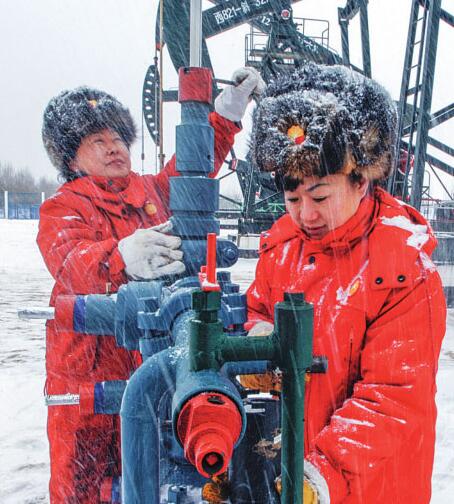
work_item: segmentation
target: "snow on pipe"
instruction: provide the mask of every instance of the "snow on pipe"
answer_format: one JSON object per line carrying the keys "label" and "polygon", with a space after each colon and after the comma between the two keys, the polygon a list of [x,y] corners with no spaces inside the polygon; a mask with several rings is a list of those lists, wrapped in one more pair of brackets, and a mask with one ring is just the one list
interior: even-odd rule
{"label": "snow on pipe", "polygon": [[23,320],[37,319],[41,319],[50,320],[54,319],[55,313],[55,307],[31,307],[29,308],[23,308],[18,310],[18,317]]}

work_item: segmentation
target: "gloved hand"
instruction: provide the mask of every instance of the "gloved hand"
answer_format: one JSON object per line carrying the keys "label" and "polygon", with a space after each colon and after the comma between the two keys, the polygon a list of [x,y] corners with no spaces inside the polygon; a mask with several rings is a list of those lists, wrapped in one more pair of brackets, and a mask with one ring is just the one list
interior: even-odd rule
{"label": "gloved hand", "polygon": [[247,106],[253,96],[258,97],[262,94],[265,89],[266,85],[256,69],[249,67],[244,67],[234,72],[232,79],[236,84],[235,86],[229,85],[218,95],[215,101],[215,109],[218,114],[234,122],[240,121],[245,113]]}
{"label": "gloved hand", "polygon": [[185,271],[185,267],[181,260],[183,257],[183,252],[177,249],[181,246],[181,238],[166,234],[172,229],[172,225],[170,221],[147,229],[137,229],[133,234],[122,239],[118,244],[118,248],[125,264],[125,270],[128,277],[134,280],[153,280],[168,275],[173,275],[181,273]]}
{"label": "gloved hand", "polygon": [[[240,382],[243,387],[254,390],[258,390],[262,392],[268,392],[274,390],[279,391],[281,387],[281,379],[279,374],[275,372],[268,372],[264,374],[240,375]],[[247,336],[260,336],[264,337],[270,335],[274,329],[274,325],[267,321],[260,321],[252,327]]]}
{"label": "gloved hand", "polygon": [[[318,494],[316,489],[312,486],[310,482],[305,477],[304,481],[303,492],[303,504],[319,504]],[[281,494],[282,488],[281,475],[275,481],[276,490],[280,496]]]}

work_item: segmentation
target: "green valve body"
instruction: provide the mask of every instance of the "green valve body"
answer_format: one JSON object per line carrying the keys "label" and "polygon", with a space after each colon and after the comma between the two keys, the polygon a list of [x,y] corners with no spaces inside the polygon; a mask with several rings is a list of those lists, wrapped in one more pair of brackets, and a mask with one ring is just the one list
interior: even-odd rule
{"label": "green valve body", "polygon": [[192,297],[192,308],[196,313],[196,317],[191,321],[190,334],[190,361],[189,366],[192,371],[199,371],[205,369],[210,369],[219,370],[222,364],[217,359],[217,350],[223,338],[223,325],[218,319],[218,312],[221,306],[221,292],[217,291],[194,291]]}
{"label": "green valve body", "polygon": [[195,318],[191,321],[190,344],[190,371],[219,370],[225,362],[231,361],[260,360],[270,360],[275,367],[279,367],[282,372],[282,390],[281,394],[282,420],[282,450],[281,455],[282,477],[281,504],[301,503],[304,477],[304,410],[305,374],[312,364],[313,328],[313,308],[311,304],[304,301],[304,294],[285,293],[283,302],[275,304],[275,332],[267,337],[226,337],[223,332],[223,328],[218,319],[218,312],[221,306],[221,293],[217,291],[194,291],[192,301],[192,306],[195,312]]}
{"label": "green valve body", "polygon": [[285,293],[283,302],[275,305],[275,324],[279,341],[279,355],[278,360],[283,373],[282,380],[281,405],[282,409],[281,423],[282,433],[281,463],[282,469],[282,485],[281,504],[294,504],[302,501],[302,493],[304,478],[304,411],[305,373],[312,363],[313,323],[313,308],[311,304],[305,302],[303,294],[293,294]]}

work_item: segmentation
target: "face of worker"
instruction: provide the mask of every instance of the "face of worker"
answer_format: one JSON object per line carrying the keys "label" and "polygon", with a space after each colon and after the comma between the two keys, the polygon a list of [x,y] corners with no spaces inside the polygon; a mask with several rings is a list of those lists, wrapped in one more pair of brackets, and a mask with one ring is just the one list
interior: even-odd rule
{"label": "face of worker", "polygon": [[293,191],[284,191],[287,210],[294,222],[307,233],[310,238],[317,240],[322,239],[326,234],[342,225],[355,214],[363,197],[367,191],[367,181],[352,183],[346,174],[336,174],[323,177],[308,177]]}
{"label": "face of worker", "polygon": [[71,162],[71,168],[75,171],[80,171],[88,175],[106,177],[111,179],[125,177],[131,172],[131,165],[129,148],[115,131],[108,129],[101,130],[103,131],[86,136],[82,141],[77,151],[75,159]]}

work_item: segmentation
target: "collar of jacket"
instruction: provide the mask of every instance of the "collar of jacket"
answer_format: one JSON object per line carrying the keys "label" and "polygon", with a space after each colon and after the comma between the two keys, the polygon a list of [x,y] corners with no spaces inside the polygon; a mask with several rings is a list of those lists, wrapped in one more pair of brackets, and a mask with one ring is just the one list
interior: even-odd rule
{"label": "collar of jacket", "polygon": [[369,265],[369,280],[371,289],[378,290],[412,287],[418,279],[426,274],[422,270],[435,268],[429,259],[437,244],[437,241],[430,226],[426,220],[416,209],[397,200],[380,188],[376,194],[379,205],[379,212],[368,243],[370,264]]}
{"label": "collar of jacket", "polygon": [[110,179],[103,177],[85,176],[65,184],[67,189],[77,194],[90,198],[96,206],[102,208],[111,213],[121,216],[124,205],[130,205],[136,208],[142,208],[146,201],[146,197],[143,179],[137,174],[132,172],[126,177],[122,178]]}

